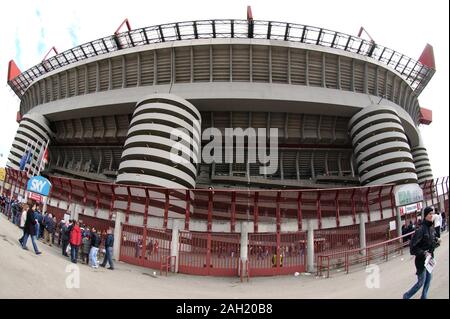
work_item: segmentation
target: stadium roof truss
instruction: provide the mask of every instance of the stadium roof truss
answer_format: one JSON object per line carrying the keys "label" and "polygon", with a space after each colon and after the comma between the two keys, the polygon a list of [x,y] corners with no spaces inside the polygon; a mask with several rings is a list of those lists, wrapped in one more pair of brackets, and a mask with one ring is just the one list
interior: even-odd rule
{"label": "stadium roof truss", "polygon": [[321,28],[311,26],[281,22],[252,20],[201,20],[157,25],[119,33],[82,44],[51,57],[34,66],[7,82],[17,96],[21,97],[35,79],[51,71],[56,70],[67,65],[96,56],[132,47],[171,41],[219,38],[244,38],[267,39],[296,42],[338,49],[372,58],[396,70],[411,87],[418,96],[435,73],[435,69],[391,49],[378,45],[372,40],[367,40],[354,36]]}

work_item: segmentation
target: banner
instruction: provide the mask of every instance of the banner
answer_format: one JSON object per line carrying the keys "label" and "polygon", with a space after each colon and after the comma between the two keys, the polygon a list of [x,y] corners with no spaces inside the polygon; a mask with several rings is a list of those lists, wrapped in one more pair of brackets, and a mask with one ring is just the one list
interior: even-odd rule
{"label": "banner", "polygon": [[39,194],[44,196],[48,196],[49,193],[52,185],[51,184],[49,180],[41,176],[35,176],[31,178],[30,178],[27,184],[27,191],[28,191]]}
{"label": "banner", "polygon": [[4,181],[6,176],[6,172],[5,168],[0,168],[0,181]]}
{"label": "banner", "polygon": [[423,201],[423,191],[418,184],[403,184],[405,185],[401,185],[395,186],[394,191],[395,196],[396,206],[404,206],[415,203]]}

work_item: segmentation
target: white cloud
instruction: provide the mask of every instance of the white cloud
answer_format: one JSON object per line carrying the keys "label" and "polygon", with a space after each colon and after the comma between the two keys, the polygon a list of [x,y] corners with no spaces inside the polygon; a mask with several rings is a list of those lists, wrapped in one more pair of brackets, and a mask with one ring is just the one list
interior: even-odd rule
{"label": "white cloud", "polygon": [[[54,45],[60,52],[73,47],[74,33],[79,44],[112,34],[123,19],[128,17],[133,28],[143,27],[163,23],[200,19],[229,18],[246,19],[246,5],[252,5],[254,19],[283,21],[317,26],[356,35],[362,24],[376,42],[405,54],[415,59],[419,57],[426,43],[433,44],[436,60],[437,72],[419,99],[421,106],[432,109],[434,121],[430,126],[421,127],[422,135],[430,157],[434,175],[439,176],[448,175],[449,141],[448,111],[449,107],[448,86],[449,18],[448,1],[432,0],[426,2],[425,9],[423,0],[394,0],[365,1],[355,0],[303,1],[263,0],[250,2],[241,0],[221,1],[133,1],[105,1],[79,0],[74,6],[57,0],[8,2],[8,7],[2,2],[0,10],[0,37],[2,41],[2,54],[0,58],[0,74],[6,75],[8,59],[16,58],[16,37],[20,40],[21,54],[19,67],[24,70],[39,62],[44,57],[39,53],[40,29],[44,30],[43,43],[46,51]],[[0,129],[1,136],[0,149],[3,156],[0,160],[0,165],[4,165],[16,130],[15,115],[19,105],[18,100],[13,97],[6,86],[2,85],[0,89],[0,99],[3,109],[3,122]],[[432,14],[423,11],[428,7]],[[40,17],[35,14],[38,8]]]}

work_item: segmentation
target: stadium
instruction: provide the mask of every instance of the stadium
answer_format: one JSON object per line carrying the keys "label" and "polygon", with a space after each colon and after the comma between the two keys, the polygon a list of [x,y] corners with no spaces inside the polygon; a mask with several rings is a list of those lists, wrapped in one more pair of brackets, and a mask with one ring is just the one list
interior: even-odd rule
{"label": "stadium", "polygon": [[[19,125],[8,159],[3,191],[11,198],[26,195],[27,180],[38,171],[52,182],[52,193],[44,200],[47,210],[63,219],[65,213],[101,229],[114,227],[116,236],[121,239],[115,253],[117,259],[134,264],[190,274],[244,276],[288,274],[295,272],[315,271],[324,258],[336,265],[348,258],[356,261],[362,253],[354,249],[366,249],[364,256],[379,257],[377,243],[398,252],[398,241],[383,243],[401,234],[401,225],[410,220],[416,221],[423,205],[433,205],[448,212],[448,177],[434,180],[426,149],[418,126],[431,124],[431,111],[421,107],[417,99],[435,73],[433,50],[428,44],[419,59],[413,59],[360,36],[354,36],[322,28],[292,23],[254,20],[249,9],[247,19],[188,21],[133,29],[126,19],[114,34],[58,53],[22,73],[12,60],[9,65],[8,84],[20,100]],[[255,160],[250,128],[257,132],[258,148],[264,146],[263,160]],[[21,160],[28,151],[32,151],[30,163],[21,170]],[[48,151],[48,163],[41,172],[44,151]],[[215,145],[208,144],[213,134]],[[188,159],[174,162],[174,157]],[[268,163],[275,168],[267,171]]]}

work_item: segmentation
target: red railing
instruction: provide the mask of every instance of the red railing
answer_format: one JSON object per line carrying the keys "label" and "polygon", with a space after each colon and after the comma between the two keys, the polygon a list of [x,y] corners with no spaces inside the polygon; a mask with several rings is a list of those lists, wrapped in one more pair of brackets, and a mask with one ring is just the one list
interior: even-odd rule
{"label": "red railing", "polygon": [[[382,219],[395,216],[395,202],[392,185],[330,189],[298,190],[258,190],[190,189],[184,190],[103,183],[51,176],[52,188],[50,198],[66,202],[66,206],[75,203],[82,208],[81,214],[88,216],[88,209],[93,212],[92,217],[113,220],[115,211],[119,210],[125,213],[125,220],[129,222],[130,216],[146,221],[148,216],[163,216],[163,225],[167,227],[169,214],[184,218],[185,230],[189,230],[190,220],[208,220],[208,230],[212,230],[212,221],[230,221],[230,232],[235,232],[237,221],[254,221],[254,232],[258,232],[258,223],[276,223],[277,231],[285,220],[297,221],[298,230],[302,231],[303,219],[317,219],[320,230],[322,227],[324,218],[335,220],[335,227],[340,227],[342,218],[346,216],[351,218],[355,226],[357,213],[364,213],[369,224],[374,211],[378,211]],[[438,202],[437,195],[444,196],[444,203],[448,203],[448,178],[440,178],[421,183],[425,199],[434,203]],[[7,168],[5,182],[19,187],[22,195],[27,182],[26,173]],[[17,188],[14,193],[18,193]]]}
{"label": "red railing", "polygon": [[[324,268],[326,268],[328,279],[331,267],[330,260],[341,260],[335,266],[335,270],[343,267],[347,274],[351,265],[363,263],[369,265],[371,260],[374,260],[381,257],[387,262],[389,254],[397,252],[403,255],[403,248],[409,245],[409,241],[403,241],[403,239],[414,234],[414,232],[409,233],[389,240],[362,248],[353,249],[334,253],[321,255],[317,256],[317,275],[322,276]],[[351,256],[355,256],[356,258],[350,259]],[[324,260],[326,260],[326,266],[324,266]],[[390,250],[390,246],[395,247]]]}
{"label": "red railing", "polygon": [[169,272],[176,272],[176,256],[161,256],[160,273],[161,276],[164,273],[167,277],[168,273]]}

